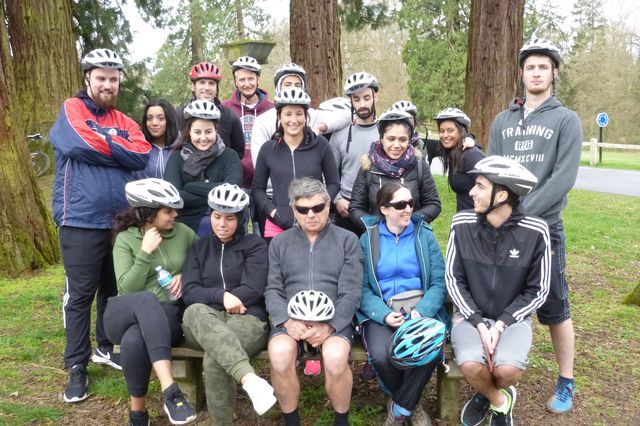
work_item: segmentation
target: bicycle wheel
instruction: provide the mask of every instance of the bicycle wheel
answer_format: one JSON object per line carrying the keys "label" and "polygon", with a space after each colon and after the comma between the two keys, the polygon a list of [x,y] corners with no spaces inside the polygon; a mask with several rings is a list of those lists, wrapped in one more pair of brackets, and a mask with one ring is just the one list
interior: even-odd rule
{"label": "bicycle wheel", "polygon": [[36,177],[40,177],[44,175],[49,170],[50,164],[50,160],[49,156],[45,153],[41,151],[38,151],[30,153],[30,158]]}

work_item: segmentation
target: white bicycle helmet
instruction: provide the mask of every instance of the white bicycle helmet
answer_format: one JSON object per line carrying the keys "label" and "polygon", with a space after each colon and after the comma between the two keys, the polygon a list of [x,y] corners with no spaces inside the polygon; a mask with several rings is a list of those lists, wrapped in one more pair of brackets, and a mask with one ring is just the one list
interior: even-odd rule
{"label": "white bicycle helmet", "polygon": [[304,290],[295,294],[290,300],[287,308],[288,316],[294,319],[306,321],[326,321],[332,319],[335,314],[335,308],[333,302],[324,292],[312,290]]}
{"label": "white bicycle helmet", "polygon": [[477,162],[474,168],[467,173],[472,174],[478,174],[483,176],[493,183],[507,187],[515,194],[521,196],[528,194],[534,187],[538,181],[535,175],[515,160],[497,155],[493,155],[485,158]]}
{"label": "white bicycle helmet", "polygon": [[155,178],[149,178],[128,182],[125,186],[125,193],[127,201],[131,207],[145,207],[154,208],[167,207],[175,209],[181,209],[184,203],[177,189],[169,182]]}
{"label": "white bicycle helmet", "polygon": [[300,66],[294,63],[287,63],[289,64],[284,64],[281,68],[277,70],[274,76],[274,86],[276,91],[280,91],[280,84],[282,80],[285,77],[289,75],[295,75],[299,77],[302,83],[302,89],[305,90],[307,83],[307,76],[305,70]]}
{"label": "white bicycle helmet", "polygon": [[461,109],[453,107],[447,107],[438,113],[435,119],[438,124],[442,121],[449,120],[453,120],[457,122],[463,126],[468,131],[471,125],[471,120]]}
{"label": "white bicycle helmet", "polygon": [[95,68],[104,68],[120,70],[124,70],[124,65],[120,56],[115,52],[109,49],[99,48],[91,51],[84,56],[81,61],[82,72],[91,70]]}
{"label": "white bicycle helmet", "polygon": [[244,69],[255,72],[259,77],[261,70],[261,66],[255,58],[248,56],[242,56],[237,59],[232,65],[232,71],[235,76],[235,72],[239,69]]}
{"label": "white bicycle helmet", "polygon": [[223,213],[237,213],[243,211],[249,204],[249,195],[242,189],[234,184],[224,183],[217,186],[210,191],[208,195],[208,204],[211,209]]}
{"label": "white bicycle helmet", "polygon": [[401,100],[396,102],[392,105],[390,109],[393,109],[407,112],[413,115],[413,114],[417,113],[417,108],[414,104],[409,101],[403,100]]}
{"label": "white bicycle helmet", "polygon": [[344,85],[344,91],[347,96],[353,95],[363,89],[368,88],[372,88],[376,93],[379,87],[377,79],[372,75],[366,72],[356,72],[347,77],[346,81]]}
{"label": "white bicycle helmet", "polygon": [[382,113],[378,120],[377,127],[379,132],[382,138],[382,129],[385,122],[390,121],[402,121],[409,125],[410,129],[410,135],[413,135],[414,127],[414,119],[412,115],[407,112],[396,109],[390,108]]}
{"label": "white bicycle helmet", "polygon": [[319,105],[318,109],[324,111],[345,113],[351,113],[351,102],[348,98],[340,97],[335,97],[337,98],[332,98],[323,102]]}
{"label": "white bicycle helmet", "polygon": [[530,55],[535,54],[541,54],[550,57],[554,63],[556,68],[559,68],[561,60],[561,56],[559,48],[555,46],[552,42],[544,38],[537,38],[534,33],[531,39],[520,49],[518,57],[519,66],[522,67],[525,59]]}
{"label": "white bicycle helmet", "polygon": [[277,93],[274,98],[274,103],[276,108],[278,109],[285,105],[298,105],[302,106],[306,109],[308,109],[311,103],[311,99],[307,93],[303,90],[298,88],[288,88]]}
{"label": "white bicycle helmet", "polygon": [[184,108],[184,112],[185,118],[189,117],[210,120],[220,120],[221,113],[213,102],[202,100],[195,100],[190,103]]}

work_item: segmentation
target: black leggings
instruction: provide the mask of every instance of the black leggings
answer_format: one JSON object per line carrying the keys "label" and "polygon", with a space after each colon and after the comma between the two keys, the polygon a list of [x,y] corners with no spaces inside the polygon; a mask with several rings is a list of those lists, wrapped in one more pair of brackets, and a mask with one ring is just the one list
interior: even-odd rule
{"label": "black leggings", "polygon": [[171,346],[178,344],[183,340],[183,333],[181,327],[183,309],[181,305],[177,305],[159,302],[156,296],[152,292],[143,291],[131,294],[109,298],[104,316],[104,328],[109,339],[114,343],[120,345],[122,368],[129,394],[134,397],[144,397],[147,393],[151,370],[154,362],[161,360],[171,360]]}
{"label": "black leggings", "polygon": [[423,366],[401,370],[392,365],[388,357],[387,348],[390,338],[396,330],[392,327],[369,320],[363,324],[362,338],[371,364],[379,377],[381,389],[390,396],[393,401],[402,407],[410,411],[414,410],[420,401],[423,390],[437,365],[437,360]]}

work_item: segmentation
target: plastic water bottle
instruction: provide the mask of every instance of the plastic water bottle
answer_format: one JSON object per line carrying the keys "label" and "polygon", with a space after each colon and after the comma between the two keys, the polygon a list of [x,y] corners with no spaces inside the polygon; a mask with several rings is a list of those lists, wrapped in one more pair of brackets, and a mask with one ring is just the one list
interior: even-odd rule
{"label": "plastic water bottle", "polygon": [[173,278],[172,274],[167,271],[160,266],[158,266],[154,269],[157,271],[157,279],[159,284],[166,292],[170,300],[176,301],[178,299],[170,293],[168,286],[171,282]]}

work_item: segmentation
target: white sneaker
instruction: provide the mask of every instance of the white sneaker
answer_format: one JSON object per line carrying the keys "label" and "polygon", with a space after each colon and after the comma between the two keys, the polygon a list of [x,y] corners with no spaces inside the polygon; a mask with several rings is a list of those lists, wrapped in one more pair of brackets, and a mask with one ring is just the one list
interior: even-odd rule
{"label": "white sneaker", "polygon": [[247,393],[251,400],[254,408],[258,415],[262,415],[268,411],[276,402],[277,400],[275,396],[273,387],[265,380],[256,375],[251,375],[242,386]]}

